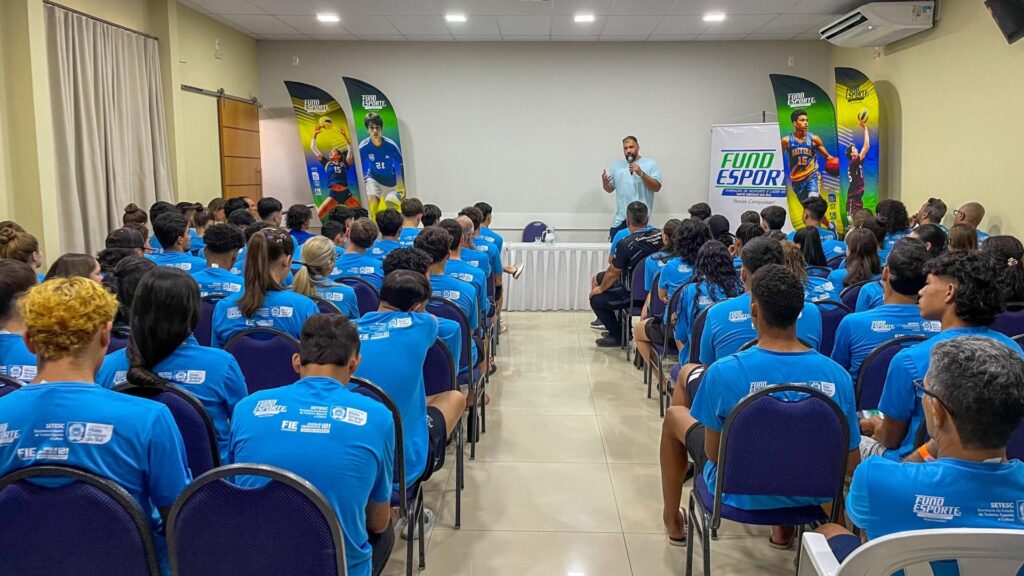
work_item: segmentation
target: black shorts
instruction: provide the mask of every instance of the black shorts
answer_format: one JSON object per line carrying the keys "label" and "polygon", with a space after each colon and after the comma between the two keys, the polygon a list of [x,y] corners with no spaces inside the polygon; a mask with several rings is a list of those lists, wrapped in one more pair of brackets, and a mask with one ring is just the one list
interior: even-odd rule
{"label": "black shorts", "polygon": [[647,337],[653,344],[664,345],[663,330],[664,325],[661,316],[656,316],[648,319],[645,326],[645,333]]}
{"label": "black shorts", "polygon": [[426,459],[426,467],[419,482],[426,482],[434,472],[443,468],[445,461],[447,438],[445,417],[442,412],[434,406],[427,406],[428,438],[428,447]]}
{"label": "black shorts", "polygon": [[689,375],[685,384],[687,393],[690,399],[692,406],[692,403],[702,382],[704,375],[706,372],[707,368],[703,366],[700,366],[693,369]]}
{"label": "black shorts", "polygon": [[705,449],[705,428],[703,424],[698,423],[691,426],[684,436],[687,452],[694,463],[694,476],[701,474],[708,460]]}

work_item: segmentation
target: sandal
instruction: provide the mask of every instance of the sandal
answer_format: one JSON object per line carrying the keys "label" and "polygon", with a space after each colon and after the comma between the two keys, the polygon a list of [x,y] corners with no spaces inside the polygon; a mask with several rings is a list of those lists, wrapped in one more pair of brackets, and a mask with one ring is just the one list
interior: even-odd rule
{"label": "sandal", "polygon": [[781,543],[774,541],[770,533],[768,541],[770,547],[774,549],[783,550],[788,550],[792,548],[793,543],[795,539],[796,530],[794,528],[793,531],[786,542]]}
{"label": "sandal", "polygon": [[682,519],[683,535],[682,539],[675,539],[668,535],[668,541],[671,546],[680,547],[686,547],[688,543],[686,535],[687,534],[688,522],[687,514],[680,508],[679,513]]}

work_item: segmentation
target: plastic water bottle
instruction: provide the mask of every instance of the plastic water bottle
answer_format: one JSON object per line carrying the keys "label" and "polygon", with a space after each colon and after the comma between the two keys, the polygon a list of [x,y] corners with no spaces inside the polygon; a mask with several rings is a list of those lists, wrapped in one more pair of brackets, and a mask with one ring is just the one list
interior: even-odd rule
{"label": "plastic water bottle", "polygon": [[546,244],[551,245],[555,243],[556,237],[555,231],[554,227],[549,227],[546,231],[545,235],[544,240]]}

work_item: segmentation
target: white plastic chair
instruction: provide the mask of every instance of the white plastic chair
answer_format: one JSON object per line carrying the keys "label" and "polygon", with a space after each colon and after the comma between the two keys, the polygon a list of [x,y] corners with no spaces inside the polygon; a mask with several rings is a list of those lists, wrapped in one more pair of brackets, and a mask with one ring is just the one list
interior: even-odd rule
{"label": "white plastic chair", "polygon": [[797,576],[888,576],[902,569],[906,576],[933,576],[929,561],[956,559],[959,565],[961,576],[1015,576],[1024,564],[1024,531],[1003,529],[934,529],[902,532],[888,535],[868,542],[856,550],[841,564],[837,562],[823,535],[805,532]]}

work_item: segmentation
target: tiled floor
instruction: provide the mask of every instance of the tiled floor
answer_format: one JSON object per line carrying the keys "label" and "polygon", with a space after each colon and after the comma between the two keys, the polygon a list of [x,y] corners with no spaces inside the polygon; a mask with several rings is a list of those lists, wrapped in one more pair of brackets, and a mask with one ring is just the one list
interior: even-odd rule
{"label": "tiled floor", "polygon": [[[450,452],[446,467],[427,483],[427,506],[439,513],[436,527],[428,534],[425,576],[643,576],[682,575],[685,567],[685,549],[668,546],[662,527],[658,448],[661,426],[656,400],[647,400],[641,373],[625,362],[621,349],[597,349],[592,342],[599,334],[590,328],[591,313],[508,313],[509,334],[503,337],[498,359],[500,371],[491,379],[487,434],[483,435],[475,462],[466,459],[466,488],[463,494],[462,528],[454,531],[454,457]],[[781,552],[767,547],[768,529],[726,523],[713,547],[712,570],[720,576],[794,574],[794,552]],[[397,541],[386,575],[405,575],[405,540]]]}

